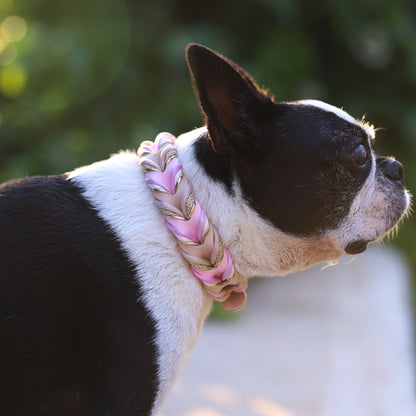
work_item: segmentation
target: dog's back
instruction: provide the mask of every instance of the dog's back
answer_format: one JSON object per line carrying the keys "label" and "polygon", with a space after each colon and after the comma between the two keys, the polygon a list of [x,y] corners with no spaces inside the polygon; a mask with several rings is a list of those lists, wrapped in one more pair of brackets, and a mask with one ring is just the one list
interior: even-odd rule
{"label": "dog's back", "polygon": [[147,414],[154,400],[154,385],[156,370],[152,340],[155,334],[152,320],[139,300],[140,295],[133,267],[113,232],[83,197],[80,188],[65,176],[30,178],[8,182],[0,187],[0,365],[2,376],[0,399],[0,414],[5,415],[70,415],[111,414],[123,410],[123,414]]}

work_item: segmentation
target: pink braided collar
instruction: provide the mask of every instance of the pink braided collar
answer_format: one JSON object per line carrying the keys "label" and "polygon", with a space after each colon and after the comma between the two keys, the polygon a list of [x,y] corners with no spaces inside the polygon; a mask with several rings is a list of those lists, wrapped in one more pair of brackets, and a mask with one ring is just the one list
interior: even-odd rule
{"label": "pink braided collar", "polygon": [[177,150],[175,146],[175,137],[168,133],[160,133],[153,142],[147,141],[143,142],[138,150],[139,162],[145,173],[145,181],[152,191],[156,203],[164,217],[167,226],[176,238],[181,253],[188,263],[193,274],[204,284],[208,296],[212,299],[223,303],[224,309],[234,312],[243,308],[246,302],[247,279],[240,275],[234,268],[230,253],[222,244],[217,231],[209,222],[202,207],[195,199],[191,184],[183,174],[182,166],[177,156]]}

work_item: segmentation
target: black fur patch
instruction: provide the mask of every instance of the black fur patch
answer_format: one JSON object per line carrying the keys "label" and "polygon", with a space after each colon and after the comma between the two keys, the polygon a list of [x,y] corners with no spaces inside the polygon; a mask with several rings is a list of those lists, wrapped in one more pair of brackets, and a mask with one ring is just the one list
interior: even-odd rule
{"label": "black fur patch", "polygon": [[276,112],[274,118],[268,122],[273,126],[266,135],[257,139],[265,143],[265,149],[260,157],[239,160],[236,164],[236,173],[240,181],[243,191],[254,207],[261,215],[268,219],[280,230],[297,235],[308,235],[319,234],[327,230],[336,228],[349,211],[352,202],[368,176],[371,168],[371,160],[370,156],[365,165],[359,167],[351,159],[351,150],[360,143],[364,144],[370,154],[367,135],[363,129],[340,118],[334,114],[312,106],[287,103],[275,104]]}
{"label": "black fur patch", "polygon": [[220,182],[224,185],[229,193],[233,195],[233,185],[234,175],[231,169],[229,160],[227,160],[225,156],[219,155],[213,147],[211,142],[207,134],[204,134],[195,141],[194,145],[196,158],[202,166],[204,166],[205,170],[209,177],[215,181]]}
{"label": "black fur patch", "polygon": [[352,202],[368,176],[371,168],[371,156],[363,166],[356,166],[351,158],[351,150],[362,142],[370,156],[370,150],[367,133],[360,126],[352,124],[334,114],[313,106],[293,103],[272,103],[269,110],[270,118],[265,121],[256,138],[263,146],[257,146],[253,153],[245,152],[235,153],[229,162],[225,163],[222,155],[216,154],[206,137],[201,137],[195,144],[197,158],[211,178],[222,183],[229,191],[233,178],[237,179],[248,202],[259,214],[284,232],[300,236],[318,235],[328,230],[336,228],[349,211]]}
{"label": "black fur patch", "polygon": [[136,273],[114,234],[81,195],[81,190],[63,176],[30,178],[12,181],[0,186],[0,366],[2,375],[0,389],[0,414],[9,416],[104,415],[148,415],[153,403],[157,386],[156,351],[152,341],[155,335],[154,323],[141,301]]}

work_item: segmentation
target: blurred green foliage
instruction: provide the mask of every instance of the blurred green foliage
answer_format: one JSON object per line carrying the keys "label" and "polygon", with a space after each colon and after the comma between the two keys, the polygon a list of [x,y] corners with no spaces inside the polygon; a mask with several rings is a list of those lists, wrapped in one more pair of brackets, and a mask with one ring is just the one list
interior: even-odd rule
{"label": "blurred green foliage", "polygon": [[[151,138],[162,129],[177,134],[201,125],[202,118],[193,94],[184,58],[184,47],[189,42],[200,42],[223,53],[246,68],[260,84],[268,87],[278,101],[307,98],[320,99],[341,107],[360,119],[364,114],[367,120],[379,127],[377,145],[380,154],[395,154],[405,165],[407,187],[416,192],[416,8],[413,0],[324,0],[317,2],[306,0],[213,0],[206,2],[183,0],[72,0],[68,2],[8,0],[0,0],[0,180],[26,175],[59,173],[105,157],[121,148],[136,148],[141,140]],[[414,218],[409,218],[401,229],[398,240],[416,266],[415,238],[416,228]]]}

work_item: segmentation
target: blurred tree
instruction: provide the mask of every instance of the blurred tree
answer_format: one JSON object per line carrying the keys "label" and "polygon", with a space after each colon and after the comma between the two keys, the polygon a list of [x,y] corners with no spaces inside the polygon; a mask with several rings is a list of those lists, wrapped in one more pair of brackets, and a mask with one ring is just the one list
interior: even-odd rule
{"label": "blurred tree", "polygon": [[[268,86],[278,100],[309,98],[321,99],[342,107],[358,118],[365,114],[367,120],[382,128],[378,133],[378,150],[384,154],[394,154],[405,164],[407,185],[411,190],[416,188],[416,6],[412,0],[324,0],[318,3],[305,0],[236,0],[201,2],[186,0],[74,0],[70,2],[0,0],[0,179],[35,174],[59,173],[104,157],[121,148],[136,148],[141,140],[153,137],[160,129],[179,133],[200,125],[202,118],[193,94],[184,58],[184,46],[194,40],[216,49],[245,67],[261,85]],[[399,234],[399,244],[406,248],[416,267],[416,254],[412,248],[416,226],[411,219]]]}

